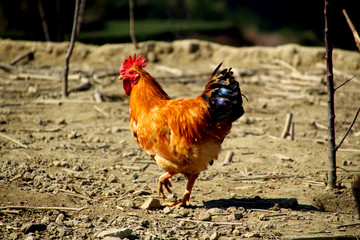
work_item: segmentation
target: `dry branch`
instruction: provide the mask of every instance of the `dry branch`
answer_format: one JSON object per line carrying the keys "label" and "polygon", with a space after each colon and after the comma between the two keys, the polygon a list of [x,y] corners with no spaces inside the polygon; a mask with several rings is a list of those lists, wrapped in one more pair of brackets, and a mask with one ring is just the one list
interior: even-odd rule
{"label": "dry branch", "polygon": [[243,223],[235,222],[217,222],[211,221],[195,220],[183,218],[179,218],[179,220],[180,220],[196,223],[208,223],[220,225],[244,225]]}
{"label": "dry branch", "polygon": [[222,166],[224,166],[229,165],[232,160],[233,156],[234,156],[234,152],[230,151],[228,151],[225,158],[223,164],[222,162]]}
{"label": "dry branch", "polygon": [[356,206],[358,213],[358,219],[360,219],[360,175],[356,175],[358,176],[355,176],[352,182],[351,186],[353,194],[355,200]]}
{"label": "dry branch", "polygon": [[13,59],[10,63],[10,65],[14,65],[18,63],[20,61],[25,58],[28,58],[28,62],[29,61],[34,59],[34,56],[35,50],[32,50],[28,51],[21,55]]}
{"label": "dry branch", "polygon": [[290,135],[290,131],[292,120],[293,115],[292,113],[288,113],[286,117],[285,123],[283,131],[281,135],[281,138],[285,138]]}
{"label": "dry branch", "polygon": [[76,31],[78,23],[79,5],[79,1],[81,0],[76,0],[75,5],[74,19],[71,37],[70,45],[65,57],[65,64],[63,74],[63,97],[68,97],[68,80],[69,64],[70,58],[72,54],[73,49],[75,44],[76,38],[77,36]]}
{"label": "dry branch", "polygon": [[38,7],[41,20],[42,24],[45,37],[46,41],[50,41],[50,37],[48,29],[48,27],[45,17],[45,13],[43,8],[42,1],[40,0],[38,0]]}
{"label": "dry branch", "polygon": [[330,0],[325,0],[324,12],[325,20],[325,47],[326,53],[325,57],[326,61],[327,85],[328,105],[327,103],[328,117],[328,146],[329,168],[329,176],[328,187],[333,190],[336,186],[336,156],[335,133],[335,117],[334,92],[335,94],[333,75],[333,64],[332,53],[333,51],[331,35],[332,33],[332,13],[331,11],[332,5],[330,5]]}
{"label": "dry branch", "polygon": [[351,30],[357,47],[360,52],[360,39],[359,35],[354,26],[345,9],[343,9],[343,13],[349,26]]}
{"label": "dry branch", "polygon": [[275,176],[267,175],[265,176],[256,176],[252,177],[236,178],[231,180],[234,181],[238,181],[255,180],[264,180],[275,179],[292,178],[304,178],[304,176],[293,175]]}
{"label": "dry branch", "polygon": [[352,122],[347,130],[345,134],[338,145],[335,148],[335,150],[338,150],[340,148],[344,141],[347,136],[351,130],[353,126],[355,123],[360,111],[360,107],[359,107]]}
{"label": "dry branch", "polygon": [[61,207],[42,207],[24,206],[6,206],[4,207],[0,207],[0,210],[9,209],[16,209],[33,210],[51,210],[68,211],[79,211],[83,210],[87,208],[87,206],[86,206],[79,208]]}
{"label": "dry branch", "polygon": [[130,35],[132,42],[134,45],[135,49],[138,49],[137,41],[136,40],[134,30],[134,5],[133,0],[129,0],[129,4],[130,20]]}
{"label": "dry branch", "polygon": [[0,136],[9,140],[17,144],[22,147],[27,149],[29,148],[28,146],[23,144],[17,140],[14,139],[4,134],[0,133]]}

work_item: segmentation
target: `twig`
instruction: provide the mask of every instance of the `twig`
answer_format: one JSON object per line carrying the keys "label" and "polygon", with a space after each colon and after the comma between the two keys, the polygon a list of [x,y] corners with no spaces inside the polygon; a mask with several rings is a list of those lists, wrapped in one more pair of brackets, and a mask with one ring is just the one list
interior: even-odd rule
{"label": "twig", "polygon": [[31,60],[35,59],[34,58],[34,56],[35,50],[31,50],[29,51],[28,51],[12,60],[10,63],[10,65],[14,65],[23,59],[27,57],[28,57],[28,61]]}
{"label": "twig", "polygon": [[331,236],[302,236],[286,237],[283,239],[288,240],[339,240],[352,239],[350,240],[358,239],[358,237],[357,236],[345,235],[335,235]]}
{"label": "twig", "polygon": [[83,78],[82,83],[75,87],[69,90],[69,93],[73,92],[84,91],[88,90],[90,89],[92,85],[89,79],[85,78]]}
{"label": "twig", "polygon": [[109,116],[109,114],[102,109],[98,108],[100,107],[94,106],[93,107],[94,109],[105,116],[107,119]]}
{"label": "twig", "polygon": [[326,61],[327,85],[327,91],[328,99],[327,103],[328,121],[328,146],[329,168],[329,175],[328,188],[333,189],[336,187],[336,156],[335,133],[335,105],[334,94],[335,92],[334,87],[333,62],[332,55],[333,51],[332,42],[331,35],[332,37],[332,20],[333,15],[332,6],[330,3],[330,0],[325,0],[324,6],[325,28],[325,38],[324,36],[326,53],[325,57]]}
{"label": "twig", "polygon": [[273,62],[276,63],[277,63],[282,66],[290,70],[295,73],[300,74],[300,72],[298,70],[288,63],[282,60],[278,59],[274,59]]}
{"label": "twig", "polygon": [[291,140],[294,141],[295,139],[295,124],[293,121],[291,125],[290,132]]}
{"label": "twig", "polygon": [[355,78],[355,75],[353,76],[345,81],[345,82],[340,85],[334,89],[335,91],[346,84],[354,78]]}
{"label": "twig", "polygon": [[231,180],[235,181],[252,180],[263,180],[274,179],[291,178],[304,178],[304,176],[295,176],[291,175],[283,176],[272,176],[266,175],[268,176],[257,176],[253,177],[237,178]]}
{"label": "twig", "polygon": [[7,209],[17,209],[34,210],[51,210],[68,211],[79,211],[83,210],[87,208],[87,206],[86,206],[79,208],[60,207],[42,207],[24,206],[6,206],[4,207],[0,207],[0,210]]}
{"label": "twig", "polygon": [[136,40],[134,30],[134,5],[133,0],[129,0],[129,4],[130,20],[130,35],[132,42],[134,45],[135,49],[138,49],[137,41]]}
{"label": "twig", "polygon": [[244,225],[243,223],[233,222],[217,222],[211,221],[195,220],[183,218],[179,218],[179,220],[188,221],[188,222],[201,223],[208,223],[222,225]]}
{"label": "twig", "polygon": [[356,175],[358,176],[354,176],[353,180],[351,184],[351,187],[353,194],[356,205],[356,206],[358,213],[358,219],[360,219],[360,175]]}
{"label": "twig", "polygon": [[12,210],[0,210],[1,213],[18,214],[20,214],[20,211]]}
{"label": "twig", "polygon": [[349,26],[351,30],[357,47],[360,52],[360,38],[352,22],[348,16],[347,13],[345,9],[343,9],[343,13]]}
{"label": "twig", "polygon": [[48,27],[45,17],[45,13],[43,8],[42,1],[40,0],[38,0],[38,7],[41,20],[42,24],[45,37],[46,41],[50,42],[50,37],[48,29]]}
{"label": "twig", "polygon": [[86,0],[81,0],[80,6],[79,9],[78,24],[77,23],[76,33],[78,37],[80,33],[80,29],[83,21],[85,10]]}
{"label": "twig", "polygon": [[234,156],[234,152],[230,151],[228,151],[225,158],[223,164],[222,162],[222,166],[224,166],[229,165],[232,160],[233,156]]}
{"label": "twig", "polygon": [[73,49],[75,44],[76,38],[77,36],[76,31],[78,23],[79,5],[79,1],[81,0],[76,0],[75,5],[74,19],[71,37],[70,45],[65,57],[65,64],[63,74],[63,96],[64,98],[68,97],[69,92],[68,91],[68,80],[69,64],[70,58],[72,54]]}
{"label": "twig", "polygon": [[11,79],[18,80],[25,80],[30,79],[39,80],[43,80],[58,81],[58,78],[56,77],[46,75],[34,74],[21,73],[11,77],[13,78]]}
{"label": "twig", "polygon": [[335,151],[339,149],[343,143],[345,139],[351,130],[353,126],[355,123],[360,111],[360,107],[359,107],[355,116],[352,122],[347,130],[345,134],[338,145],[335,147]]}
{"label": "twig", "polygon": [[9,140],[17,144],[22,147],[27,149],[29,148],[28,146],[23,144],[17,140],[14,139],[1,133],[0,132],[0,136]]}
{"label": "twig", "polygon": [[360,222],[356,223],[348,224],[340,225],[336,226],[337,229],[345,227],[356,226],[360,225]]}
{"label": "twig", "polygon": [[293,115],[292,113],[288,113],[286,118],[284,128],[282,133],[281,138],[286,138],[289,134],[290,136],[290,129]]}

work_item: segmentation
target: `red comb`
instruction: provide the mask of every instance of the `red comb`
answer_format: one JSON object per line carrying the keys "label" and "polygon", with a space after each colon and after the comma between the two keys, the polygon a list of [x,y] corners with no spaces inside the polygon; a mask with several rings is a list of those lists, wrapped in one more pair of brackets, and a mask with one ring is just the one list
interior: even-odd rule
{"label": "red comb", "polygon": [[142,68],[144,68],[146,65],[147,60],[143,56],[139,55],[137,59],[135,53],[132,59],[131,56],[123,62],[120,69],[120,73],[121,75],[125,75],[127,70],[131,67],[134,66],[138,66]]}

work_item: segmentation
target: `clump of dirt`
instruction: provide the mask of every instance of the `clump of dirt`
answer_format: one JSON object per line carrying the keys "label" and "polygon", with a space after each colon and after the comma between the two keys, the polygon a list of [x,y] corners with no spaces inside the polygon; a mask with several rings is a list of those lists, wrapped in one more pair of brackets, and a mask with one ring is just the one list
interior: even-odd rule
{"label": "clump of dirt", "polygon": [[335,212],[347,213],[352,214],[357,214],[355,204],[355,200],[351,189],[344,189],[342,190],[332,191],[325,193],[320,194],[314,197],[314,206],[318,209],[322,211]]}
{"label": "clump of dirt", "polygon": [[[0,40],[0,154],[0,239],[91,239],[111,236],[128,239],[218,239],[308,237],[359,236],[359,226],[350,189],[352,175],[358,174],[360,163],[359,121],[355,125],[337,154],[339,182],[344,188],[335,192],[327,192],[325,182],[327,171],[327,101],[325,80],[324,49],[294,45],[237,48],[195,40],[168,42],[147,42],[139,44],[140,50],[134,50],[132,44],[112,44],[101,46],[76,44],[70,66],[69,87],[73,88],[85,82],[89,84],[78,92],[72,92],[67,100],[61,97],[61,79],[67,43],[52,43]],[[146,55],[149,61],[146,70],[160,82],[171,97],[195,97],[201,93],[213,70],[221,61],[225,67],[232,67],[243,93],[249,100],[244,102],[245,115],[234,123],[232,131],[223,143],[223,151],[213,166],[201,173],[195,184],[189,208],[170,208],[159,205],[163,200],[157,196],[157,181],[162,172],[152,159],[143,152],[132,139],[129,127],[128,99],[118,78],[118,70],[123,60],[135,52]],[[351,122],[360,103],[360,79],[356,77],[336,91],[336,141],[339,142]],[[359,76],[360,56],[355,52],[335,50],[334,54],[336,87],[354,75]],[[168,196],[170,201],[182,196],[186,182],[184,176],[175,176],[171,179],[174,193]],[[289,113],[293,114],[294,135],[281,138],[286,117]],[[25,59],[12,66],[10,61],[29,50],[34,50],[34,60]],[[235,153],[230,161],[224,161],[227,152]],[[146,202],[151,202],[152,209],[146,209]]]}

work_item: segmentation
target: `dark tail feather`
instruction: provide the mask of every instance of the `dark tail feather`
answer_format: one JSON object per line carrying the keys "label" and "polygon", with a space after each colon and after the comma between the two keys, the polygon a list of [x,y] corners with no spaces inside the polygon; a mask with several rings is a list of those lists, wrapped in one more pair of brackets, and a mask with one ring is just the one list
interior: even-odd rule
{"label": "dark tail feather", "polygon": [[205,90],[202,96],[209,104],[209,109],[210,115],[213,120],[217,122],[225,122],[232,123],[244,114],[244,110],[242,106],[242,96],[239,84],[235,79],[231,70],[231,68],[225,69],[219,72],[222,63],[220,63],[211,76],[210,80],[206,86]]}

